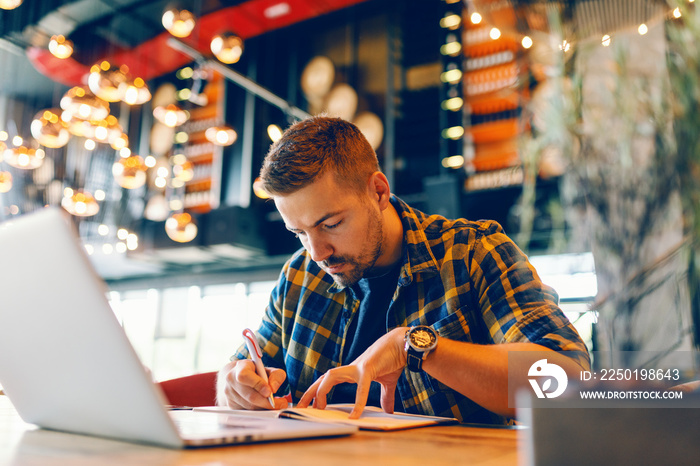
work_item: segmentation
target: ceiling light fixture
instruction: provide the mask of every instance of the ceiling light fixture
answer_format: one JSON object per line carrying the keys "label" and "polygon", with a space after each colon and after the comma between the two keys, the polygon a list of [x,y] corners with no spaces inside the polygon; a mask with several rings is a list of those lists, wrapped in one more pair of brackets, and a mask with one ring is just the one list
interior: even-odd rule
{"label": "ceiling light fixture", "polygon": [[74,50],[73,42],[62,35],[54,35],[51,39],[48,46],[50,52],[57,58],[61,59],[65,59],[71,56]]}
{"label": "ceiling light fixture", "polygon": [[10,191],[12,187],[13,180],[12,175],[9,171],[0,171],[0,193],[5,193]]}
{"label": "ceiling light fixture", "polygon": [[238,62],[243,52],[243,40],[235,34],[231,32],[227,32],[215,36],[210,43],[211,50],[220,62],[227,64],[232,64]]}
{"label": "ceiling light fixture", "polygon": [[16,8],[22,4],[23,0],[0,0],[0,8],[7,10],[11,10],[15,8]]}
{"label": "ceiling light fixture", "polygon": [[208,128],[205,132],[206,139],[216,145],[221,146],[229,146],[233,144],[237,139],[237,135],[236,131],[232,128],[228,126],[217,126]]}
{"label": "ceiling light fixture", "polygon": [[122,132],[122,133],[112,140],[109,141],[111,147],[116,150],[119,151],[128,147],[129,141],[128,137],[126,133]]}
{"label": "ceiling light fixture", "polygon": [[98,97],[108,102],[116,102],[121,100],[122,94],[119,89],[121,85],[127,83],[130,79],[128,73],[128,68],[126,65],[118,66],[111,64],[105,60],[97,64],[93,65],[88,76],[88,85],[91,91]]}
{"label": "ceiling light fixture", "polygon": [[120,84],[118,90],[120,95],[120,99],[129,105],[139,105],[149,101],[152,97],[149,89],[144,80],[140,77],[136,77]]}
{"label": "ceiling light fixture", "polygon": [[179,126],[186,122],[189,118],[189,113],[174,104],[169,104],[166,106],[159,106],[154,109],[153,112],[154,117],[159,121],[169,127],[174,127]]}
{"label": "ceiling light fixture", "polygon": [[109,115],[103,120],[90,122],[91,130],[84,136],[89,138],[94,139],[98,142],[103,143],[109,143],[110,145],[119,138],[124,133],[120,124],[119,126],[118,119],[113,115]]}
{"label": "ceiling light fixture", "polygon": [[36,149],[21,145],[21,146],[5,150],[4,155],[4,161],[13,167],[25,170],[31,170],[40,167],[43,163],[45,157],[45,153],[43,149]]}
{"label": "ceiling light fixture", "polygon": [[181,38],[189,36],[196,24],[196,17],[189,11],[184,9],[180,10],[176,8],[172,8],[164,11],[162,18],[162,24],[168,32],[174,36]]}
{"label": "ceiling light fixture", "polygon": [[96,215],[99,211],[99,204],[91,193],[81,190],[74,190],[70,188],[66,188],[64,192],[64,196],[61,202],[62,207],[72,215],[82,217],[86,217]]}
{"label": "ceiling light fixture", "polygon": [[185,212],[172,214],[165,222],[165,230],[167,235],[174,241],[182,243],[191,241],[197,236],[198,229],[190,214]]}
{"label": "ceiling light fixture", "polygon": [[69,89],[60,101],[60,106],[64,111],[61,118],[69,124],[74,117],[84,120],[101,120],[105,118],[109,115],[109,104],[92,93],[88,88],[81,86],[77,86]]}
{"label": "ceiling light fixture", "polygon": [[118,184],[122,187],[128,189],[135,189],[144,185],[147,177],[146,175],[147,167],[144,162],[143,158],[137,155],[131,155],[128,157],[119,159],[112,167],[112,172]]}
{"label": "ceiling light fixture", "polygon": [[68,129],[68,124],[61,119],[61,110],[53,108],[42,110],[36,114],[30,125],[30,130],[34,138],[40,145],[51,148],[59,148],[65,146],[69,140],[71,135]]}

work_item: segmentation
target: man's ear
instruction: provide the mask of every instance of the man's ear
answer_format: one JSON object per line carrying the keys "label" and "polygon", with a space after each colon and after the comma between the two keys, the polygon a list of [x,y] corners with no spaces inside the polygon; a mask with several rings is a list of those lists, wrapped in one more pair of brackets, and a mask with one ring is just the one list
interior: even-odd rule
{"label": "man's ear", "polygon": [[381,210],[383,210],[390,204],[390,188],[388,180],[382,172],[377,171],[372,174],[369,179],[368,188],[371,198],[377,201]]}

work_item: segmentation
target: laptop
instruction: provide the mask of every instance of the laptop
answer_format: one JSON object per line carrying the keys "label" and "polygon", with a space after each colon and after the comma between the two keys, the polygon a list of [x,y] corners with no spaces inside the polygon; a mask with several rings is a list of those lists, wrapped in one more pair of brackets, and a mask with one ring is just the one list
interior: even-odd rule
{"label": "laptop", "polygon": [[349,435],[357,431],[357,427],[275,418],[260,418],[203,412],[168,411],[163,393],[144,368],[107,301],[107,287],[94,271],[69,215],[60,208],[50,207],[0,224],[0,286],[2,293],[0,308],[0,385],[24,421],[49,429],[177,448]]}

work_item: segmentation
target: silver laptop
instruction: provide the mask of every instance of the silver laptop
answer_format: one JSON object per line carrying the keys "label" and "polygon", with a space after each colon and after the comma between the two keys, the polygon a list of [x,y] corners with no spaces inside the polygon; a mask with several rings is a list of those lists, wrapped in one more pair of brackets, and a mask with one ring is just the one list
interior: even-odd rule
{"label": "silver laptop", "polygon": [[0,224],[0,384],[23,419],[44,428],[178,448],[184,447],[347,435],[356,431],[356,427],[300,421],[198,412],[168,411],[163,393],[146,372],[107,302],[105,285],[93,270],[68,214],[57,208],[47,208]]}

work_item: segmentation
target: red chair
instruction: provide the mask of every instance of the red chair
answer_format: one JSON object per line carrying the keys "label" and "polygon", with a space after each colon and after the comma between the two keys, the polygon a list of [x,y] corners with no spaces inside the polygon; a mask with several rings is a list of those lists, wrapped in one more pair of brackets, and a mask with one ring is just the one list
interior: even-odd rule
{"label": "red chair", "polygon": [[216,380],[217,372],[206,372],[159,382],[169,404],[175,406],[187,406],[191,407],[202,406],[212,406],[216,404]]}

